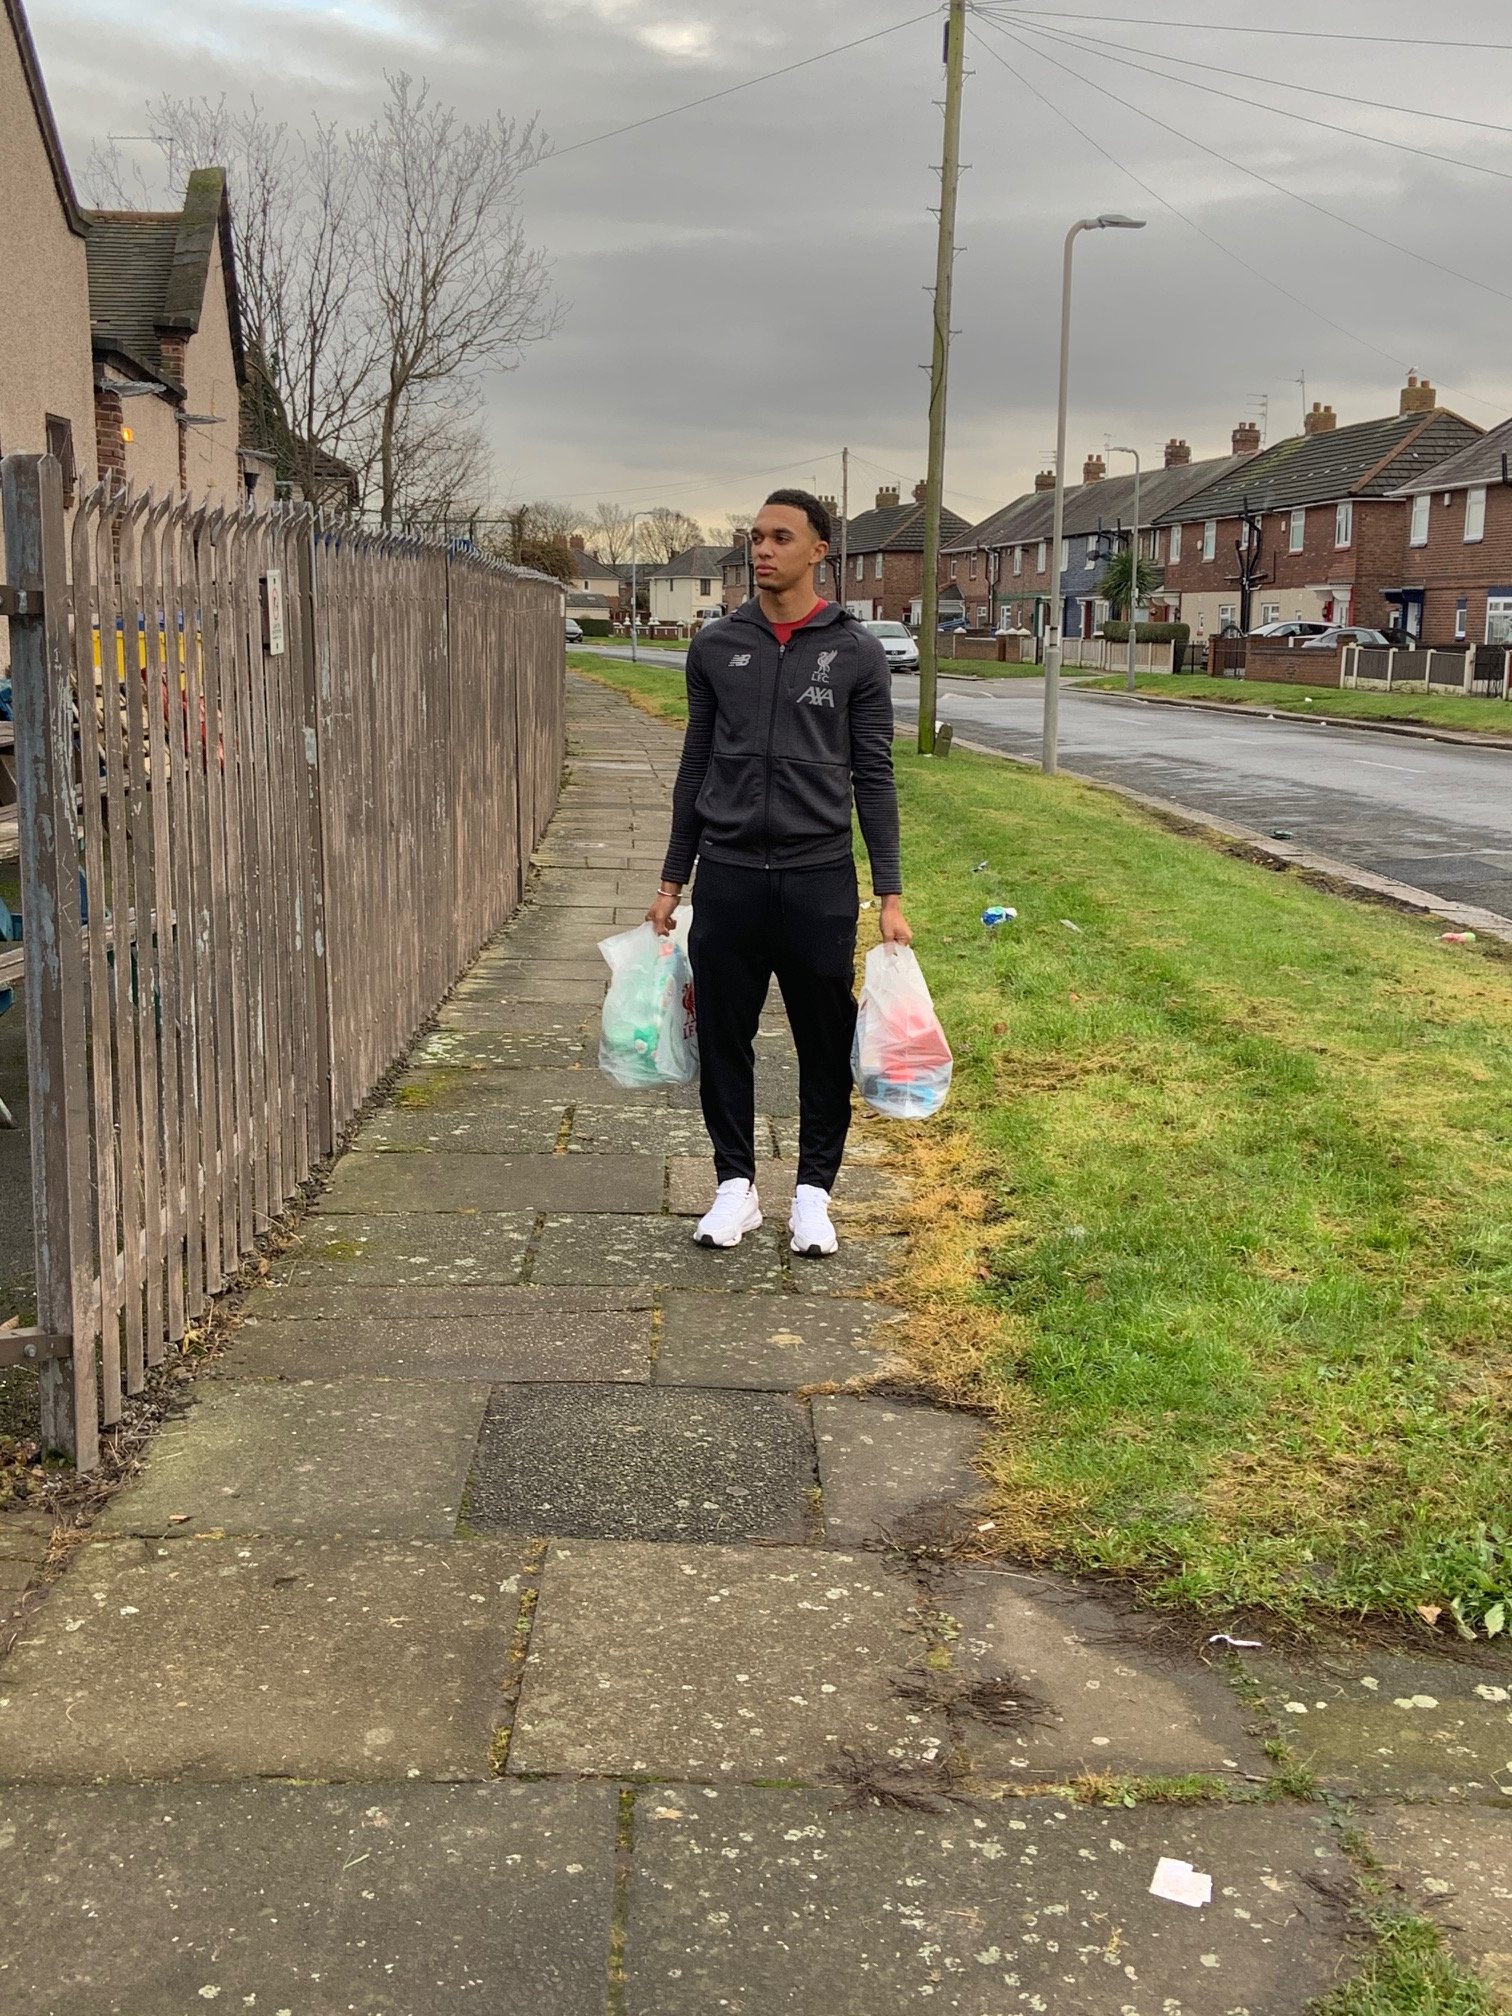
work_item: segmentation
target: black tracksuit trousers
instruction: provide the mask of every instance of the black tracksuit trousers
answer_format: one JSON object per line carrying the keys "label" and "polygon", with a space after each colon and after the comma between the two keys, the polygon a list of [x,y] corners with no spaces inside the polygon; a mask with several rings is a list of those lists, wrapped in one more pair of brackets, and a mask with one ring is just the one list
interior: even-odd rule
{"label": "black tracksuit trousers", "polygon": [[800,1128],[797,1182],[832,1190],[841,1165],[851,1111],[851,1049],[856,1017],[853,981],[859,902],[854,863],[775,871],[700,860],[694,888],[690,948],[694,976],[703,1116],[714,1147],[717,1180],[756,1179],[754,1040],[771,979],[775,973],[788,1015],[800,1066]]}

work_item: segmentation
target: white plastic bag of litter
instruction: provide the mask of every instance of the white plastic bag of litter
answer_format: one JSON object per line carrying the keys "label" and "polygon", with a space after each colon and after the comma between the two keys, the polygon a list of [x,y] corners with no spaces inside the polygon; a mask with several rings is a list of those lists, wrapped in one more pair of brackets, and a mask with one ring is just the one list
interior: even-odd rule
{"label": "white plastic bag of litter", "polygon": [[944,1106],[951,1082],[953,1057],[915,954],[907,947],[884,943],[868,952],[852,1054],[853,1079],[865,1102],[884,1117],[911,1120],[930,1118]]}
{"label": "white plastic bag of litter", "polygon": [[612,971],[601,1019],[599,1066],[616,1084],[631,1090],[690,1083],[698,1073],[698,1057],[693,982],[684,929],[661,937],[648,922],[599,942],[599,949]]}

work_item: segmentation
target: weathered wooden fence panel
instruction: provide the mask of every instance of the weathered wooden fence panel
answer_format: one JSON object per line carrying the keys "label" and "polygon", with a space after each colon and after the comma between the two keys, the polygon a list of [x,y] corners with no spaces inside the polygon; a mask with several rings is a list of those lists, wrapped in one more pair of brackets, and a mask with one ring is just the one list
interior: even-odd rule
{"label": "weathered wooden fence panel", "polygon": [[252,516],[97,490],[66,526],[57,464],[15,455],[0,465],[11,615],[39,1306],[38,1330],[4,1343],[43,1365],[43,1433],[90,1468],[100,1431],[235,1273],[456,978],[519,903],[531,853],[556,803],[564,747],[563,606],[557,584],[446,549],[319,524],[302,509]]}

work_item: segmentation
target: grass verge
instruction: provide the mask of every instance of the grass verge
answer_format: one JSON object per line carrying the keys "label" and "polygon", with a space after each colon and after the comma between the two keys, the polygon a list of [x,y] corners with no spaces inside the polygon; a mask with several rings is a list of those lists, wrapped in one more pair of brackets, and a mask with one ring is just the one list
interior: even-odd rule
{"label": "grass verge", "polygon": [[[1512,704],[1498,700],[1463,696],[1373,692],[1184,674],[1174,678],[1162,675],[1139,675],[1136,684],[1141,694],[1163,700],[1200,699],[1269,712],[1327,714],[1344,718],[1391,721],[1503,736],[1512,741]],[[1122,675],[1077,681],[1079,685],[1094,690],[1126,690]]]}
{"label": "grass verge", "polygon": [[685,677],[682,671],[673,667],[634,663],[587,652],[569,651],[566,660],[570,668],[623,695],[643,711],[655,718],[684,726],[687,719]]}
{"label": "grass verge", "polygon": [[[1512,1312],[1512,989],[1505,966],[1439,945],[1433,926],[1347,903],[1173,834],[1095,789],[961,752],[941,764],[898,750],[908,907],[958,1066],[949,1124],[909,1131],[918,1182],[911,1272],[897,1290],[914,1309],[913,1354],[944,1395],[991,1407],[999,1424],[988,1445],[999,1540],[1020,1556],[1131,1576],[1164,1601],[1406,1617],[1436,1606],[1475,1631],[1493,1630],[1512,1613],[1512,1553],[1503,1483],[1512,1454],[1506,1337]],[[1020,920],[990,939],[977,920],[989,902],[1015,904]]]}
{"label": "grass verge", "polygon": [[[1095,788],[959,751],[943,764],[897,748],[909,909],[958,1065],[945,1121],[889,1131],[916,1182],[910,1272],[894,1291],[910,1306],[912,1355],[937,1392],[992,1411],[988,1459],[999,1542],[1021,1558],[1128,1576],[1158,1600],[1309,1616],[1439,1612],[1478,1635],[1512,1620],[1512,1538],[1504,1481],[1512,1462],[1512,1107],[1512,985],[1505,964],[1438,943],[1435,926],[1348,902],[1179,836]],[[588,673],[668,721],[684,718],[680,674],[599,661]],[[977,919],[996,900],[1017,907],[1020,920],[990,939]]]}
{"label": "grass verge", "polygon": [[1436,1925],[1419,1917],[1375,1916],[1370,1921],[1376,1946],[1361,1973],[1312,2005],[1308,2016],[1502,2016],[1506,2006],[1450,1954]]}
{"label": "grass verge", "polygon": [[943,658],[938,661],[939,676],[980,680],[1007,679],[1040,679],[1043,675],[1043,667],[1032,664],[1013,664],[965,659]]}

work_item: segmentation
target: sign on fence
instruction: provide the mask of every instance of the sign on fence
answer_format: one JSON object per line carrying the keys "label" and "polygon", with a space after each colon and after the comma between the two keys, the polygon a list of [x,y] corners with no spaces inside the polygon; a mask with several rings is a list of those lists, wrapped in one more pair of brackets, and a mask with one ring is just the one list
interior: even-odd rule
{"label": "sign on fence", "polygon": [[56,460],[12,455],[0,464],[11,615],[39,1317],[37,1332],[0,1341],[42,1365],[44,1436],[92,1467],[100,1429],[231,1280],[446,990],[518,904],[533,849],[557,800],[564,740],[560,587],[470,555],[319,523],[303,508],[253,515],[98,489],[66,520]]}

